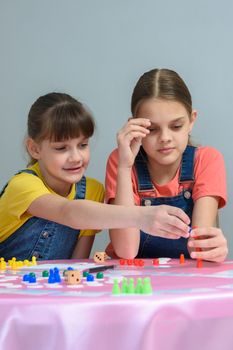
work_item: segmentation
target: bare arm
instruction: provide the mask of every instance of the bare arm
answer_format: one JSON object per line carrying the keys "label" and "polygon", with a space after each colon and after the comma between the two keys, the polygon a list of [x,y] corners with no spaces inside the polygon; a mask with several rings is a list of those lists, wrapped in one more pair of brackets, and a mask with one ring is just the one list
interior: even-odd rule
{"label": "bare arm", "polygon": [[46,194],[34,200],[27,210],[32,216],[36,216],[68,226],[77,229],[99,229],[137,227],[153,235],[157,235],[161,231],[161,222],[166,219],[168,222],[166,226],[170,225],[170,230],[172,226],[176,226],[180,234],[180,235],[187,236],[189,219],[185,213],[179,208],[169,207],[169,211],[165,208],[168,206],[152,207],[145,207],[112,205],[86,200],[68,200],[60,196],[51,194]]}
{"label": "bare arm", "polygon": [[89,258],[90,254],[93,244],[95,237],[95,235],[91,235],[93,236],[82,236],[79,238],[75,248],[72,255],[72,259],[85,259]]}
{"label": "bare arm", "polygon": [[[226,257],[228,253],[227,243],[226,239],[223,234],[221,229],[217,228],[216,225],[218,210],[218,197],[205,196],[198,199],[195,203],[193,213],[192,221],[192,225],[198,227],[198,228],[192,231],[188,244],[192,258],[200,258],[206,260],[212,261],[219,262],[223,261]],[[195,250],[201,248],[200,252]],[[195,236],[199,239],[194,239]]]}

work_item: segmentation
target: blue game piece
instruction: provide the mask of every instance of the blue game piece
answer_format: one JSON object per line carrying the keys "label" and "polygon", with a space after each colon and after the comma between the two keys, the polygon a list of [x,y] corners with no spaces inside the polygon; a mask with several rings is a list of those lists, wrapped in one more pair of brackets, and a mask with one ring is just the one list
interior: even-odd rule
{"label": "blue game piece", "polygon": [[90,282],[94,281],[94,275],[90,274],[88,274],[86,278],[87,283],[88,282]]}
{"label": "blue game piece", "polygon": [[68,267],[67,270],[75,270],[71,267]]}
{"label": "blue game piece", "polygon": [[48,279],[48,283],[53,284],[51,283],[55,283],[55,280],[54,275],[50,274]]}
{"label": "blue game piece", "polygon": [[23,280],[24,282],[28,282],[29,280],[29,276],[30,275],[27,274],[23,275]]}
{"label": "blue game piece", "polygon": [[61,278],[59,273],[59,269],[58,268],[54,268],[54,278],[55,282],[60,283],[61,282]]}
{"label": "blue game piece", "polygon": [[29,274],[29,283],[36,283],[36,276],[31,276],[33,275],[30,276]]}

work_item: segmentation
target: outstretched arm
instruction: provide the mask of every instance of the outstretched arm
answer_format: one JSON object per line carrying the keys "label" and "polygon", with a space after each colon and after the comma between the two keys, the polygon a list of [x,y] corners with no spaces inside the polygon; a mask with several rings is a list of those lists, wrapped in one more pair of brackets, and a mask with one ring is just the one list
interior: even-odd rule
{"label": "outstretched arm", "polygon": [[[174,231],[174,235],[187,236],[189,220],[188,216],[179,208],[168,207],[169,211],[165,208],[168,206],[152,207],[143,207],[115,205],[104,204],[87,200],[67,200],[66,198],[56,195],[50,194],[46,194],[34,200],[27,210],[32,216],[36,216],[68,226],[77,229],[99,229],[136,227],[153,235],[164,234],[165,230],[162,227],[161,222],[166,219],[168,220],[166,225],[171,233],[172,226],[177,229]],[[163,215],[163,210],[166,214]]]}

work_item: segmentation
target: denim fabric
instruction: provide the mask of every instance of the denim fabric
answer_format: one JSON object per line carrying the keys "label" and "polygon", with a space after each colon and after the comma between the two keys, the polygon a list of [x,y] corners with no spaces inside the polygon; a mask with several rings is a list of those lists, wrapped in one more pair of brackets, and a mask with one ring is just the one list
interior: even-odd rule
{"label": "denim fabric", "polygon": [[[25,260],[26,259],[31,260],[32,256],[36,256],[38,260],[45,260],[66,259],[70,258],[75,247],[80,231],[51,221],[35,217],[32,217],[18,229],[8,238],[4,242],[0,243],[0,256],[1,256],[8,260],[14,257],[21,260]],[[75,199],[84,199],[86,191],[86,179],[84,176],[76,186],[76,194]],[[36,173],[26,170],[21,171],[31,173],[37,177]]]}
{"label": "denim fabric", "polygon": [[[194,181],[194,165],[195,147],[188,145],[182,157],[181,167],[179,183],[187,183],[184,189],[177,196],[171,197],[145,197],[141,195],[141,206],[151,205],[155,206],[165,204],[181,208],[189,217],[191,221],[192,217],[193,205],[192,193],[192,189]],[[151,258],[164,257],[179,258],[180,254],[184,254],[186,257],[190,257],[187,248],[187,239],[183,238],[175,240],[152,236],[142,231],[140,233],[140,244],[137,258]],[[146,155],[143,149],[141,149],[135,160],[135,167],[137,172],[139,193],[151,191],[155,193],[153,184],[151,180],[147,166]]]}

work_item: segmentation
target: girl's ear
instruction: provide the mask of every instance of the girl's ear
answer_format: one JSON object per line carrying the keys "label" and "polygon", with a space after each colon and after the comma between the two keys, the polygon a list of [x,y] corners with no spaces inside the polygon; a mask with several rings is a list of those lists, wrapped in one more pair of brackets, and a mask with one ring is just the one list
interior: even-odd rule
{"label": "girl's ear", "polygon": [[26,141],[26,145],[28,152],[31,156],[33,158],[37,160],[40,159],[40,149],[39,144],[35,142],[32,138],[27,138]]}
{"label": "girl's ear", "polygon": [[191,116],[190,119],[190,128],[189,132],[191,132],[197,117],[197,111],[196,110],[192,110]]}

